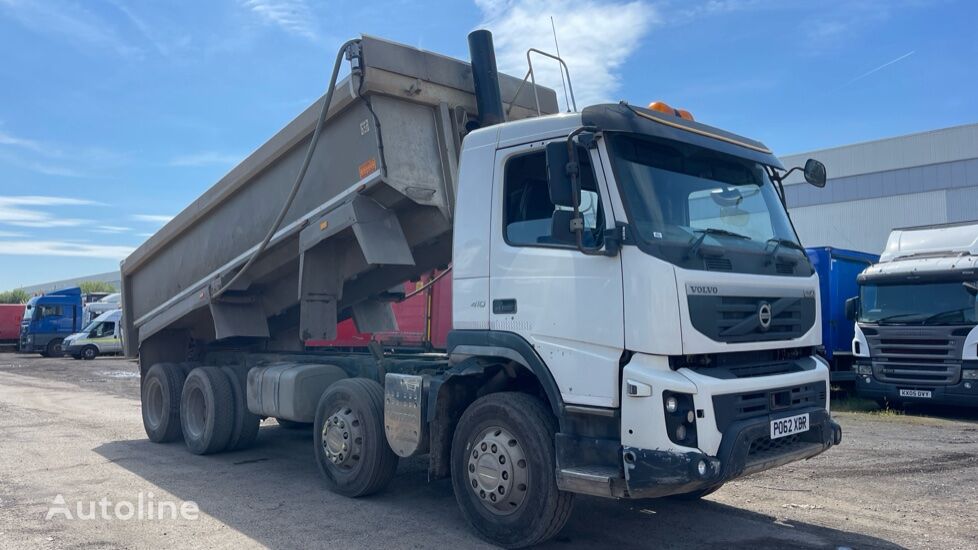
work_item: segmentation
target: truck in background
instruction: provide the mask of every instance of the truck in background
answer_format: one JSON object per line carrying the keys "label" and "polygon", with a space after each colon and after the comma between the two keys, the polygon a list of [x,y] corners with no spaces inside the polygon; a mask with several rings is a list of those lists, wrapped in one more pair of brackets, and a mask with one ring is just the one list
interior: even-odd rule
{"label": "truck in background", "polygon": [[858,295],[859,291],[857,276],[865,269],[880,260],[878,255],[862,252],[831,247],[808,247],[806,252],[812,265],[819,277],[823,347],[823,353],[829,364],[832,383],[851,385],[855,381],[856,375],[853,369],[852,341],[854,333],[853,322],[846,317],[845,309],[847,300]]}
{"label": "truck in background", "polygon": [[0,304],[0,351],[17,351],[21,329],[21,322],[25,308],[25,304]]}
{"label": "truck in background", "polygon": [[116,310],[121,308],[121,293],[113,293],[111,294],[99,295],[96,299],[94,295],[87,295],[84,307],[83,320],[84,325],[88,324],[104,313]]}
{"label": "truck in background", "polygon": [[123,352],[122,323],[121,324],[122,312],[120,308],[103,313],[94,319],[79,332],[66,337],[62,345],[64,352],[75,359],[91,360],[101,355],[119,354]]}
{"label": "truck in background", "polygon": [[975,309],[978,290],[978,221],[971,222],[893,229],[878,263],[861,272],[858,278],[859,294],[846,303],[847,316],[855,322],[852,350],[856,360],[856,393],[884,404],[931,403],[978,407],[978,314]]}
{"label": "truck in background", "polygon": [[81,290],[77,286],[51,292],[43,295],[32,297],[25,306],[20,329],[19,351],[23,353],[38,353],[45,357],[59,357],[63,355],[62,345],[64,338],[78,331],[82,326],[83,307]]}
{"label": "truck in background", "polygon": [[[506,547],[525,547],[554,537],[568,520],[576,493],[614,498],[703,497],[733,479],[818,455],[841,441],[842,431],[829,415],[827,363],[814,350],[821,342],[817,280],[785,210],[782,180],[788,171],[762,143],[693,121],[691,114],[657,102],[644,109],[624,103],[589,106],[559,115],[554,90],[498,73],[488,31],[470,33],[471,64],[368,36],[343,44],[326,93],[121,263],[127,356],[139,356],[144,429],[154,443],[182,439],[190,452],[202,455],[245,448],[255,441],[261,416],[311,424],[314,457],[329,490],[354,498],[387,488],[402,457],[426,455],[430,479],[449,478],[463,516],[484,539]],[[307,351],[308,341],[337,339],[338,324],[351,316],[360,331],[377,334],[395,329],[389,288],[451,265],[452,324],[443,353]],[[810,159],[804,169],[807,182],[824,187],[826,167]],[[349,76],[337,82],[343,59],[351,64]]]}

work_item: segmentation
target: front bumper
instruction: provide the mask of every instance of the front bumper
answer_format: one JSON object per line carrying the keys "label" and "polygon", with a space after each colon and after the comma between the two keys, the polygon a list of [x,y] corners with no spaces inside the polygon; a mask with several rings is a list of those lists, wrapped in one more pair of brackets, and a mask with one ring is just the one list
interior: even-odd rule
{"label": "front bumper", "polygon": [[[957,384],[944,386],[935,386],[916,384],[897,384],[881,382],[871,375],[862,375],[856,377],[856,391],[859,396],[877,400],[883,400],[894,403],[940,404],[967,407],[978,407],[978,380],[961,380]],[[930,398],[900,396],[901,389],[906,390],[922,390],[931,392]]]}
{"label": "front bumper", "polygon": [[72,343],[63,347],[64,352],[69,355],[80,355],[83,348],[87,346]]}
{"label": "front bumper", "polygon": [[[651,498],[691,492],[712,487],[733,479],[818,455],[841,441],[842,435],[841,427],[832,420],[828,411],[820,408],[808,408],[764,416],[732,423],[724,432],[718,456],[712,457],[698,451],[682,453],[623,447],[626,494],[622,495],[628,498]],[[801,414],[810,413],[810,429],[806,432],[773,440],[769,437],[770,421]]]}

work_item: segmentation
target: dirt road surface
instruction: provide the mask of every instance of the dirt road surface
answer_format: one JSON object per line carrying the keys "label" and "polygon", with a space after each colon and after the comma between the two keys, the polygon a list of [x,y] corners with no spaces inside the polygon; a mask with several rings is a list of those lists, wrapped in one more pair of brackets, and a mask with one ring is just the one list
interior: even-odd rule
{"label": "dirt road surface", "polygon": [[[208,548],[283,547],[322,548],[488,548],[472,534],[457,509],[449,480],[427,481],[424,459],[402,460],[398,476],[385,493],[356,501],[327,492],[313,461],[310,431],[285,431],[270,419],[263,424],[257,447],[241,452],[202,457],[186,453],[182,443],[156,445],[147,441],[142,428],[138,397],[137,365],[119,357],[84,361],[5,354],[0,355],[0,548],[119,548],[172,546]],[[636,502],[579,497],[569,526],[548,546],[555,548],[942,548],[978,548],[973,518],[978,504],[978,416],[957,415],[954,419],[857,413],[838,413],[844,432],[844,444],[814,459],[735,481],[699,503],[666,499]],[[127,502],[137,507],[140,497],[146,503],[197,503],[197,519],[78,519],[102,500],[125,517]]]}

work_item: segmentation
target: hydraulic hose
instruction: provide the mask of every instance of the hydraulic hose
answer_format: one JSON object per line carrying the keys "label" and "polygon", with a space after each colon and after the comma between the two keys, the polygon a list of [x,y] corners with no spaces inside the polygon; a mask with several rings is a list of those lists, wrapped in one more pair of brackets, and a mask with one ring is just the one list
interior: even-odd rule
{"label": "hydraulic hose", "polygon": [[[217,299],[233,286],[248,270],[265,250],[282,223],[300,188],[310,164],[326,120],[342,61],[349,49],[359,43],[359,39],[351,39],[343,44],[337,53],[329,83],[318,120],[302,164],[287,199],[272,225],[256,250],[230,280],[211,295],[211,299]],[[362,70],[363,67],[355,66],[353,70]]]}

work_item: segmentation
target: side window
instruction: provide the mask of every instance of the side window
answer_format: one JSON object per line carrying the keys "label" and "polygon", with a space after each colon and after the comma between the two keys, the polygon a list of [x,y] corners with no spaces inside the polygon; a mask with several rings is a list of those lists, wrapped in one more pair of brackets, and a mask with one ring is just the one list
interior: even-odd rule
{"label": "side window", "polygon": [[[547,177],[545,152],[541,150],[512,158],[507,161],[504,174],[504,215],[503,222],[506,241],[513,246],[537,245],[552,246],[569,246],[574,244],[567,239],[554,236],[566,234],[566,230],[555,232],[553,225],[567,219],[553,215],[556,211],[572,209],[564,206],[556,206],[551,202]],[[589,155],[581,148],[581,197],[580,208],[584,221],[584,245],[595,246],[600,243],[604,223],[603,212]]]}
{"label": "side window", "polygon": [[115,322],[104,322],[99,325],[96,333],[96,337],[108,337],[114,335],[115,326]]}
{"label": "side window", "polygon": [[62,306],[40,306],[40,313],[39,317],[62,316]]}

